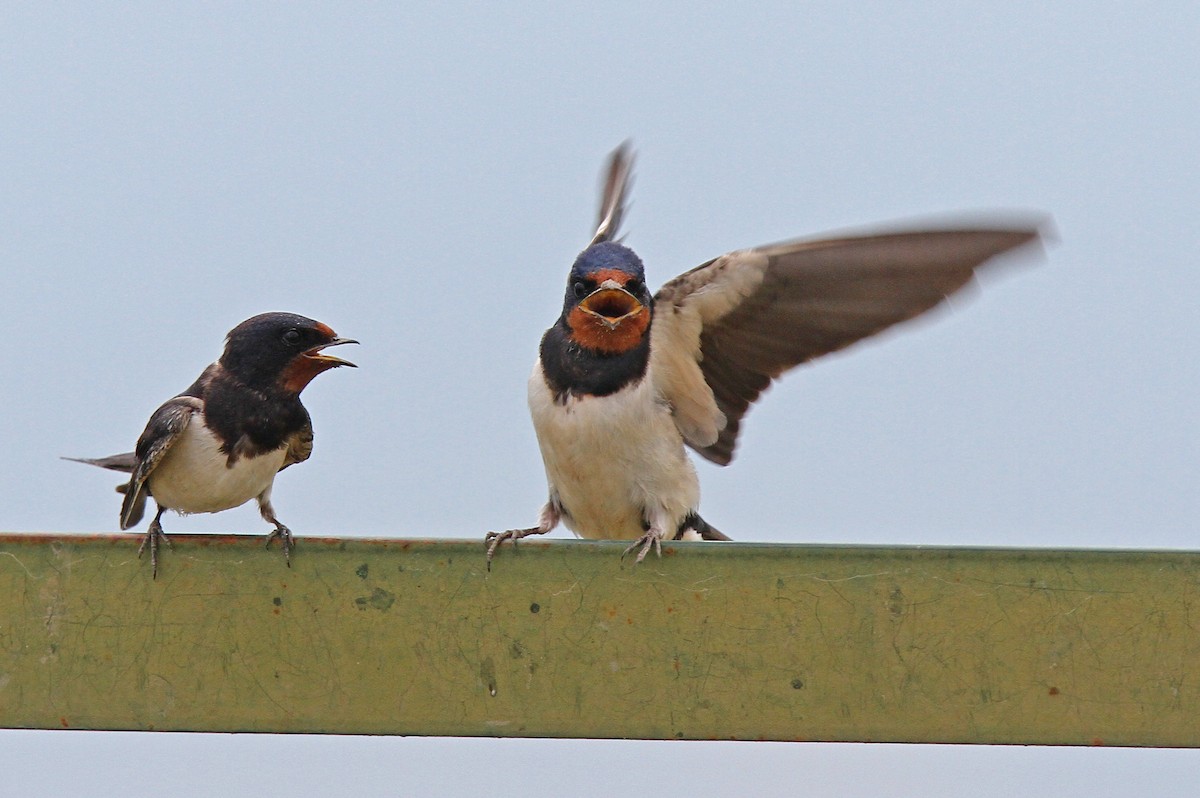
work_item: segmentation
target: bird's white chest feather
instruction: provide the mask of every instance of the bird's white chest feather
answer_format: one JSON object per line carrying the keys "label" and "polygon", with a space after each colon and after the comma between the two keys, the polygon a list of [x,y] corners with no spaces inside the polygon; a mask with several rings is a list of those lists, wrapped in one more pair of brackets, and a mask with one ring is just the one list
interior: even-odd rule
{"label": "bird's white chest feather", "polygon": [[698,479],[667,404],[659,400],[649,377],[606,397],[571,397],[563,404],[556,403],[538,364],[529,382],[529,404],[552,496],[556,494],[565,511],[563,522],[579,536],[593,538],[637,539],[644,533],[643,519],[657,526],[662,534],[671,537],[688,512],[696,509],[699,501]]}
{"label": "bird's white chest feather", "polygon": [[217,439],[203,423],[200,416],[196,415],[149,477],[150,492],[159,504],[182,513],[211,513],[236,507],[269,490],[276,474],[284,461],[286,447],[255,457],[241,457],[230,467]]}

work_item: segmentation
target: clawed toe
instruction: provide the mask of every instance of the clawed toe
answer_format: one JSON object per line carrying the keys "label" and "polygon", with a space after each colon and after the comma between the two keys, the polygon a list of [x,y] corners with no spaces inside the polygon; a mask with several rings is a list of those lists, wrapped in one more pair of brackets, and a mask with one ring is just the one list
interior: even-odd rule
{"label": "clawed toe", "polygon": [[153,523],[142,538],[137,552],[139,560],[149,544],[152,567],[152,579],[156,579],[157,573],[158,554],[159,544],[163,543],[169,548],[173,545],[159,524]]}
{"label": "clawed toe", "polygon": [[290,530],[282,524],[278,524],[274,530],[267,535],[266,542],[266,546],[269,547],[272,541],[277,538],[280,539],[286,564],[290,569],[290,555],[293,545],[293,536]]}
{"label": "clawed toe", "polygon": [[624,550],[621,556],[622,559],[631,552],[636,549],[640,549],[635,559],[635,565],[641,563],[645,558],[648,552],[653,548],[657,556],[661,559],[661,537],[653,531],[647,531],[644,535]]}
{"label": "clawed toe", "polygon": [[539,534],[543,531],[538,527],[531,528],[508,530],[501,532],[489,531],[485,536],[485,544],[487,548],[486,559],[487,570],[490,571],[492,560],[499,546],[506,540],[511,540],[515,549],[519,539],[532,534]]}

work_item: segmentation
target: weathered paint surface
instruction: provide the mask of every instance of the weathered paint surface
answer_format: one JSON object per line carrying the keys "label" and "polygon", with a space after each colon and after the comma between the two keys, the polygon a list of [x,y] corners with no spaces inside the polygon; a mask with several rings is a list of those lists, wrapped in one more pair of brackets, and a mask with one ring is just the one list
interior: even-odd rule
{"label": "weathered paint surface", "polygon": [[257,538],[174,535],[155,582],[136,556],[136,537],[0,536],[0,727],[394,734],[1198,746],[1200,737],[1200,553],[828,547],[690,543],[665,546],[663,558],[635,567],[619,559],[620,544],[533,540],[502,550],[487,574],[482,542],[300,539],[291,570]]}

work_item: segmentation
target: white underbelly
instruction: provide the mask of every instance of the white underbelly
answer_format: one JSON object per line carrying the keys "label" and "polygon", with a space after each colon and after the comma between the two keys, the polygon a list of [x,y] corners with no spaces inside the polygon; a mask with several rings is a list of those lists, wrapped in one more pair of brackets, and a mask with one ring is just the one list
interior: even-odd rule
{"label": "white underbelly", "polygon": [[240,457],[231,468],[227,463],[227,457],[220,450],[218,441],[196,415],[148,479],[152,496],[161,505],[182,513],[210,513],[237,507],[268,490],[284,460],[286,447],[255,457]]}
{"label": "white underbelly", "polygon": [[647,380],[606,397],[569,398],[565,404],[556,404],[537,367],[529,384],[529,404],[552,495],[556,494],[566,512],[562,521],[579,536],[590,538],[637,539],[645,530],[644,523],[655,524],[669,539],[687,514],[697,508],[699,500],[698,479],[667,405],[656,400]]}

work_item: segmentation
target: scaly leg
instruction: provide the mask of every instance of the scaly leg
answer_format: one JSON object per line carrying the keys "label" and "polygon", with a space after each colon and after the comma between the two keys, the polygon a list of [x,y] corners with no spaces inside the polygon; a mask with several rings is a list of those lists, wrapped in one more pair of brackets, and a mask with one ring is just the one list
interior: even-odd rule
{"label": "scaly leg", "polygon": [[139,546],[138,557],[140,558],[148,543],[150,548],[152,567],[152,578],[156,580],[159,542],[165,543],[168,548],[172,546],[162,527],[160,519],[166,508],[159,505],[157,512]]}
{"label": "scaly leg", "polygon": [[274,511],[269,499],[269,490],[258,497],[260,513],[263,519],[276,527],[266,538],[266,546],[269,547],[271,542],[276,538],[280,539],[287,567],[290,567],[290,555],[293,545],[293,536],[290,530],[276,518]]}

